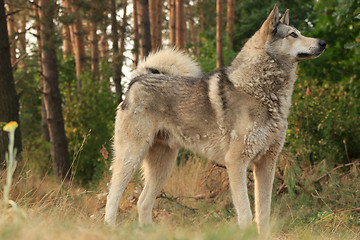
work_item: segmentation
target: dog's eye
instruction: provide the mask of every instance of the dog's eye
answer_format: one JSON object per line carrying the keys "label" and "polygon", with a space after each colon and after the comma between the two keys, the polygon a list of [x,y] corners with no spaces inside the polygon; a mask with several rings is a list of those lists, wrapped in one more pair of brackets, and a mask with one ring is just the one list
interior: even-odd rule
{"label": "dog's eye", "polygon": [[293,32],[288,35],[294,38],[297,38],[299,36],[294,32]]}

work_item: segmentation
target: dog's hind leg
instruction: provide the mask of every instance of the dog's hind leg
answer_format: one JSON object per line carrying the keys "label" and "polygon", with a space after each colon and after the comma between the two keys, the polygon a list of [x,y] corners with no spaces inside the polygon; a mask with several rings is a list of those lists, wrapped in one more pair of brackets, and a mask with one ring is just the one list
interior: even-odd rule
{"label": "dog's hind leg", "polygon": [[138,203],[139,223],[143,225],[152,223],[152,211],[155,200],[158,195],[168,179],[172,171],[175,162],[177,157],[178,149],[172,149],[167,145],[156,141],[150,149],[148,153],[144,160],[143,168],[145,181],[145,186],[139,198]]}
{"label": "dog's hind leg", "polygon": [[129,182],[137,167],[147,153],[150,146],[151,146],[154,136],[152,132],[153,127],[150,123],[150,121],[138,122],[142,119],[147,119],[143,117],[135,119],[124,114],[120,113],[117,117],[115,125],[114,148],[114,160],[112,166],[112,175],[109,193],[107,199],[105,214],[105,223],[111,225],[115,225],[116,218],[119,202],[124,190]]}
{"label": "dog's hind leg", "polygon": [[122,153],[117,153],[112,166],[112,175],[109,193],[107,199],[105,214],[105,223],[111,225],[115,225],[117,212],[119,204],[120,199],[124,191],[136,169],[143,157],[139,153],[131,151],[131,148],[135,148],[129,144],[129,143],[125,145],[129,147],[123,147]]}
{"label": "dog's hind leg", "polygon": [[269,223],[270,218],[271,200],[272,191],[273,183],[275,172],[276,159],[282,147],[272,147],[257,161],[254,164],[255,195],[255,221],[257,224],[258,232],[263,235],[269,234],[270,230]]}

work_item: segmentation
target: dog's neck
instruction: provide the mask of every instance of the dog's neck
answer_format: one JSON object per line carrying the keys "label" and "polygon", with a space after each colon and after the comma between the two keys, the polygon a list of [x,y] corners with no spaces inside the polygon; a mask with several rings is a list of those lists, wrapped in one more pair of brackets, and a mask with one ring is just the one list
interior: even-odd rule
{"label": "dog's neck", "polygon": [[276,115],[280,114],[281,116],[286,118],[288,116],[294,84],[296,80],[296,71],[297,63],[285,63],[277,61],[269,55],[262,49],[258,49],[249,51],[245,47],[238,55],[230,65],[226,71],[229,76],[229,79],[237,81],[233,82],[234,86],[241,91],[243,91],[261,101],[268,106],[269,110]]}

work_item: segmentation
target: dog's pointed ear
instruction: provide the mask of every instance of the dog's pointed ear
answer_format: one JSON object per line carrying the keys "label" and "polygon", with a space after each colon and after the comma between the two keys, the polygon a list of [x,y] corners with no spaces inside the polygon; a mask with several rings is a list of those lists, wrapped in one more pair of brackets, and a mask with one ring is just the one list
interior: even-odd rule
{"label": "dog's pointed ear", "polygon": [[279,23],[279,12],[277,4],[275,4],[274,7],[263,24],[260,29],[260,33],[262,38],[264,42],[265,43],[267,39],[268,35],[273,33],[277,27],[277,26]]}
{"label": "dog's pointed ear", "polygon": [[284,14],[280,20],[281,21],[279,22],[284,24],[289,25],[289,9],[287,9]]}
{"label": "dog's pointed ear", "polygon": [[275,4],[272,10],[267,18],[263,24],[263,27],[265,24],[265,26],[267,25],[268,29],[269,27],[270,32],[274,30],[277,26],[279,22],[279,12],[277,4]]}

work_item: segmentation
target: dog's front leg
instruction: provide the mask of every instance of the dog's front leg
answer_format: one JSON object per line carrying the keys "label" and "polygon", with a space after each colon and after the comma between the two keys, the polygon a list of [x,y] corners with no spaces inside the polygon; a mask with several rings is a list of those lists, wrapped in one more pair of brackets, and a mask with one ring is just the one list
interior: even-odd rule
{"label": "dog's front leg", "polygon": [[246,174],[248,166],[250,161],[242,152],[242,147],[239,148],[239,142],[230,143],[230,147],[225,157],[225,162],[229,178],[231,192],[234,205],[237,213],[239,226],[243,228],[250,224],[252,220],[252,215],[248,196],[247,183],[247,178]]}
{"label": "dog's front leg", "polygon": [[273,183],[274,178],[275,174],[275,170],[276,160],[278,155],[281,150],[281,146],[276,143],[276,146],[272,146],[259,160],[254,163],[254,169],[255,191],[255,223],[256,221],[259,234],[264,236],[270,234],[270,229],[269,225],[271,205],[271,199]]}

